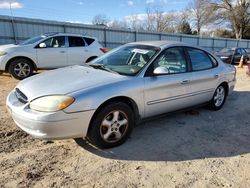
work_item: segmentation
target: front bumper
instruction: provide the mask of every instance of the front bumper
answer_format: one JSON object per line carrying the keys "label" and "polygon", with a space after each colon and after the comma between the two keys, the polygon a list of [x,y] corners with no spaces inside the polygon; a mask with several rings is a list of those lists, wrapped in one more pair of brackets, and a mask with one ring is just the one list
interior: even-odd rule
{"label": "front bumper", "polygon": [[10,113],[17,126],[29,134],[36,138],[45,139],[53,139],[76,138],[84,138],[87,134],[89,124],[92,117],[94,113],[94,110],[87,111],[74,113],[65,113],[64,111],[52,112],[53,113],[38,112],[30,109],[28,104],[24,104],[19,101],[16,97],[13,91],[12,91],[7,98],[6,102],[8,110]]}

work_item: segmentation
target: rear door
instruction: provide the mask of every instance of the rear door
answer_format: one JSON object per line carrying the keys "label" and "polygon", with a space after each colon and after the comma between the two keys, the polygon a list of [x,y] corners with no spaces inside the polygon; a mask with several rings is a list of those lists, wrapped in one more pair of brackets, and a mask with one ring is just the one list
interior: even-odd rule
{"label": "rear door", "polygon": [[82,37],[76,36],[68,36],[68,41],[69,45],[68,52],[68,65],[78,65],[82,64],[90,57],[88,48],[85,42]]}
{"label": "rear door", "polygon": [[209,101],[212,97],[216,88],[217,84],[219,80],[220,71],[218,65],[218,63],[211,55],[204,51],[199,49],[193,48],[186,48],[186,51],[189,56],[190,64],[191,62],[192,72],[192,81],[190,84],[192,92],[192,97],[193,105],[195,105],[203,103]]}
{"label": "rear door", "polygon": [[65,45],[65,37],[63,36],[56,36],[45,40],[42,42],[40,44],[43,43],[46,45],[42,47],[43,48],[39,47],[39,44],[36,47],[37,58],[38,64],[38,68],[46,69],[57,68],[67,66],[67,49]]}
{"label": "rear door", "polygon": [[154,75],[145,77],[145,87],[144,91],[145,103],[145,113],[146,117],[160,114],[180,109],[191,105],[190,96],[190,82],[192,77],[192,73],[188,71],[188,67],[183,48],[181,47],[173,47],[175,48],[170,48],[163,51],[151,66],[154,66],[149,68],[153,70],[158,67],[163,67],[168,69],[169,73],[162,75]]}

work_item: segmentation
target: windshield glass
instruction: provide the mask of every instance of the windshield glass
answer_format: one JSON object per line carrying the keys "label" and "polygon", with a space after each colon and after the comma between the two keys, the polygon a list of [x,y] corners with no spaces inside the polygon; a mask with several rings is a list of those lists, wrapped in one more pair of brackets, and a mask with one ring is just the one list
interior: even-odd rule
{"label": "windshield glass", "polygon": [[236,50],[232,48],[225,48],[220,51],[222,53],[232,53]]}
{"label": "windshield glass", "polygon": [[31,38],[24,41],[19,44],[22,45],[26,45],[33,44],[41,40],[42,39],[46,38],[46,36],[37,36],[32,38]]}
{"label": "windshield glass", "polygon": [[139,45],[130,45],[128,46],[124,46],[114,50],[94,60],[90,65],[93,64],[98,64],[111,70],[123,75],[127,75],[132,76],[137,74],[154,56],[160,49],[156,47],[151,46]]}

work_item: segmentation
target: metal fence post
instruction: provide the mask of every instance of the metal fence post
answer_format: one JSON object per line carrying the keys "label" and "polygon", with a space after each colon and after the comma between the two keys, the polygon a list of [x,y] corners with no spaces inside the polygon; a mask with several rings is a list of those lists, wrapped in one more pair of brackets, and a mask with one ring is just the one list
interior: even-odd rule
{"label": "metal fence post", "polygon": [[66,33],[66,25],[64,23],[63,28],[63,32]]}
{"label": "metal fence post", "polygon": [[104,27],[104,47],[107,47],[107,38],[106,27]]}
{"label": "metal fence post", "polygon": [[213,37],[212,39],[212,48],[213,52],[215,48],[215,45],[214,47],[215,41]]}
{"label": "metal fence post", "polygon": [[180,37],[180,42],[182,42],[183,35],[182,37],[182,35],[178,36]]}
{"label": "metal fence post", "polygon": [[162,40],[162,35],[163,34],[159,33],[159,40]]}
{"label": "metal fence post", "polygon": [[16,45],[17,43],[17,39],[15,29],[14,20],[12,16],[11,23],[12,23],[11,26],[12,24],[13,37]]}
{"label": "metal fence post", "polygon": [[137,40],[137,31],[135,29],[134,34],[134,42],[138,41]]}

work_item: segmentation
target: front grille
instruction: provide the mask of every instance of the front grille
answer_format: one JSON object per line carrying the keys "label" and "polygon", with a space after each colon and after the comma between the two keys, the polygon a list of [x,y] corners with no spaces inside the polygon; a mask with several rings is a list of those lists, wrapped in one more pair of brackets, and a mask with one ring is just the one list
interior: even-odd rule
{"label": "front grille", "polygon": [[28,99],[25,94],[23,94],[17,87],[15,90],[15,94],[18,100],[22,103],[24,103],[24,104],[28,102]]}

